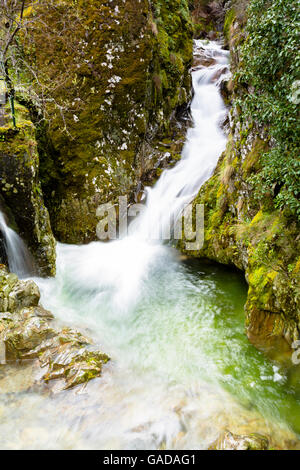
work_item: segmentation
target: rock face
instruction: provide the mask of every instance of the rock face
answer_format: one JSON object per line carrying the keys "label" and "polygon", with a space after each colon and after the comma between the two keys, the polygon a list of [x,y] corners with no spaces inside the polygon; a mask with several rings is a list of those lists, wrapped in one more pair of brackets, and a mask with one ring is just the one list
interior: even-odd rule
{"label": "rock face", "polygon": [[0,349],[1,353],[1,361],[10,363],[19,360],[36,360],[38,383],[55,380],[59,381],[59,389],[72,387],[79,384],[85,383],[101,374],[103,364],[109,361],[109,357],[95,348],[90,340],[74,329],[57,327],[53,323],[53,314],[39,306],[40,292],[34,281],[19,281],[16,275],[7,273],[5,267],[0,268],[0,282],[1,286],[0,297],[0,344],[5,347]]}
{"label": "rock face", "polygon": [[225,12],[224,4],[229,3],[222,0],[194,0],[191,7],[192,9],[192,17],[194,25],[194,34],[197,39],[199,38],[203,39],[205,38],[209,39],[214,40],[218,38],[222,32]]}
{"label": "rock face", "polygon": [[92,2],[84,0],[76,2],[76,6],[65,1],[42,0],[32,11],[33,19],[32,27],[24,42],[28,48],[33,45],[35,52],[34,57],[29,53],[28,58],[35,70],[40,84],[50,98],[44,102],[49,123],[45,136],[45,128],[41,128],[39,135],[41,161],[40,175],[53,230],[59,240],[65,242],[87,242],[96,238],[96,210],[99,204],[114,200],[121,194],[130,194],[147,173],[168,152],[158,144],[166,139],[168,145],[182,130],[170,125],[173,117],[184,110],[190,100],[191,84],[189,69],[192,59],[192,29],[187,0],[175,0],[168,2],[161,0],[119,0]]}
{"label": "rock face", "polygon": [[[192,28],[187,1],[175,0],[170,4],[162,0],[117,0],[93,2],[82,0],[71,4],[67,1],[43,0],[23,12],[27,30],[21,28],[18,39],[22,45],[22,55],[18,60],[18,71],[10,70],[10,77],[14,86],[17,128],[12,128],[9,105],[6,110],[7,117],[0,129],[0,192],[5,210],[10,216],[10,224],[26,242],[35,259],[38,275],[55,275],[55,241],[53,233],[59,241],[74,243],[88,242],[96,238],[96,209],[102,203],[116,200],[119,195],[129,195],[132,199],[142,188],[143,183],[153,182],[159,175],[161,169],[179,158],[184,139],[185,127],[187,108],[191,95],[191,81],[189,71],[192,59]],[[5,255],[0,259],[6,263]]]}
{"label": "rock face", "polygon": [[217,441],[210,446],[209,450],[268,450],[269,446],[269,443],[267,438],[258,434],[252,434],[244,436],[235,435],[228,431],[225,431],[217,440]]}
{"label": "rock face", "polygon": [[[266,349],[274,348],[280,350],[284,349],[300,337],[300,248],[299,225],[295,216],[287,209],[277,209],[274,204],[274,194],[271,190],[264,200],[258,201],[255,195],[257,189],[250,178],[262,169],[262,155],[273,146],[267,128],[245,118],[243,112],[243,103],[253,91],[252,87],[241,86],[237,78],[243,67],[240,57],[240,52],[245,36],[244,30],[246,15],[242,3],[232,2],[233,8],[228,11],[225,21],[225,33],[231,51],[233,79],[223,87],[228,104],[233,104],[230,116],[230,130],[227,148],[221,157],[213,175],[200,191],[193,204],[205,204],[205,239],[203,248],[196,252],[187,252],[191,256],[208,258],[224,264],[233,265],[245,272],[249,288],[246,309],[246,323],[248,338],[257,346]],[[185,250],[183,242],[181,249]]]}
{"label": "rock face", "polygon": [[8,206],[10,215],[12,214],[13,228],[17,230],[26,242],[35,259],[38,274],[47,276],[55,274],[55,240],[51,230],[48,212],[44,204],[41,186],[39,179],[39,157],[34,126],[30,119],[28,110],[20,105],[16,105],[17,129],[13,129],[9,123],[0,129],[0,192],[5,206]]}

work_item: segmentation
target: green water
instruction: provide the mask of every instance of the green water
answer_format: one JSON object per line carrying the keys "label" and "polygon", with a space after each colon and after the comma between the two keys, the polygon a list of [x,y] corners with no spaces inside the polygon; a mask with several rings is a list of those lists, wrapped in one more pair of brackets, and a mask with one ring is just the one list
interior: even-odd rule
{"label": "green water", "polygon": [[[97,287],[84,284],[61,246],[59,250],[59,267],[57,279],[39,280],[44,306],[51,309],[65,324],[76,326],[91,336],[112,359],[104,369],[102,377],[90,382],[86,388],[50,395],[27,390],[22,384],[27,376],[23,369],[11,371],[11,384],[19,376],[20,392],[8,390],[9,377],[0,381],[0,386],[10,392],[0,394],[0,414],[2,408],[5,419],[0,422],[0,446],[10,448],[16,422],[18,426],[19,438],[14,437],[14,445],[24,448],[100,448],[104,449],[165,448],[207,448],[223,429],[228,428],[235,433],[258,432],[267,434],[273,446],[293,447],[298,440],[294,432],[300,432],[300,398],[295,388],[290,387],[286,372],[270,361],[247,341],[244,325],[244,306],[247,290],[242,273],[220,266],[202,264],[197,261],[180,262],[169,249],[162,247],[158,256],[139,285],[138,299],[127,311],[113,309],[114,286],[101,284]],[[72,256],[76,263],[79,257]]]}

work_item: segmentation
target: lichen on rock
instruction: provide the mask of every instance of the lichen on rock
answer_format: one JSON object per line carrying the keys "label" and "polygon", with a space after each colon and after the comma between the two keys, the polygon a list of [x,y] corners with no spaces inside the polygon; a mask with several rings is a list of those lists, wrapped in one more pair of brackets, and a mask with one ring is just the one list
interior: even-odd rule
{"label": "lichen on rock", "polygon": [[[221,263],[235,266],[245,272],[249,287],[246,307],[246,326],[249,339],[259,348],[282,351],[300,337],[300,257],[299,222],[288,208],[276,208],[274,204],[274,195],[271,190],[263,200],[257,200],[251,176],[261,171],[262,157],[273,145],[268,132],[268,126],[263,126],[246,118],[242,112],[243,101],[240,97],[250,93],[252,88],[245,90],[236,78],[243,67],[240,50],[245,38],[246,9],[248,3],[231,2],[232,9],[228,10],[225,22],[225,33],[231,53],[231,64],[233,75],[229,88],[233,105],[230,114],[230,131],[226,150],[220,158],[214,174],[201,189],[193,204],[205,205],[205,239],[203,248],[196,252],[187,252],[191,256],[208,258]],[[184,243],[180,244],[184,252]]]}

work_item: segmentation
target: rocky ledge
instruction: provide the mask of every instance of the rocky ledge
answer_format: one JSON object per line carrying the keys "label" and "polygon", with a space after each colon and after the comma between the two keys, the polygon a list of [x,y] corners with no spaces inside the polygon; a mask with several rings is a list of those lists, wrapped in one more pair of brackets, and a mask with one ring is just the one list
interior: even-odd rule
{"label": "rocky ledge", "polygon": [[0,265],[0,363],[4,365],[20,361],[33,361],[36,366],[36,380],[38,384],[48,383],[56,379],[58,380],[58,390],[67,389],[86,382],[101,375],[103,364],[107,363],[110,358],[95,347],[90,340],[74,329],[57,326],[52,313],[44,309],[39,303],[40,293],[36,284],[32,280],[20,281],[17,276],[8,272],[4,266]]}

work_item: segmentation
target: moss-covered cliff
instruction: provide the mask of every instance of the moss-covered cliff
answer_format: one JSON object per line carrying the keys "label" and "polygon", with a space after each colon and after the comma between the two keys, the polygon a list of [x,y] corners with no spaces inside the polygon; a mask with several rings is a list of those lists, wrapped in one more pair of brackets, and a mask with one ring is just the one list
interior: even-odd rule
{"label": "moss-covered cliff", "polygon": [[173,116],[185,108],[190,99],[191,87],[189,69],[192,58],[192,29],[187,0],[164,1],[160,0],[93,1],[79,0],[73,2],[44,0],[27,14],[33,19],[30,33],[24,39],[24,51],[36,74],[37,83],[35,89],[37,93],[36,106],[44,106],[48,120],[47,137],[44,127],[40,129],[41,179],[54,233],[59,240],[67,242],[85,242],[95,238],[96,210],[99,204],[113,199],[122,194],[130,194],[143,177],[166,151],[161,152],[159,142],[165,139],[170,141],[180,129],[170,125]]}
{"label": "moss-covered cliff", "polygon": [[[225,264],[234,265],[245,272],[249,287],[246,314],[247,333],[251,341],[259,347],[284,347],[285,341],[290,344],[300,336],[300,248],[299,225],[295,200],[299,191],[299,174],[297,158],[291,149],[286,162],[280,162],[278,179],[265,178],[277,166],[273,159],[279,148],[293,146],[298,136],[294,118],[294,109],[289,100],[290,88],[280,86],[279,81],[284,84],[287,79],[294,80],[294,63],[289,61],[294,35],[291,26],[298,20],[294,2],[285,3],[280,1],[269,2],[259,9],[258,1],[252,0],[251,9],[246,12],[246,4],[232,2],[225,19],[225,35],[231,51],[233,79],[224,88],[227,100],[233,104],[230,116],[230,131],[227,149],[221,157],[213,176],[200,191],[193,204],[201,203],[205,205],[205,240],[203,249],[189,255],[208,258]],[[284,125],[287,133],[278,137],[273,127]],[[255,80],[251,77],[252,69],[256,66]],[[256,48],[259,42],[263,42],[263,49]],[[264,36],[259,36],[262,30],[266,30]],[[272,59],[265,63],[269,53]],[[278,194],[291,196],[278,198]],[[256,67],[260,60],[261,70]],[[268,100],[274,104],[268,107]],[[273,29],[275,34],[268,34]]]}
{"label": "moss-covered cliff", "polygon": [[1,210],[8,213],[10,225],[23,237],[31,251],[35,260],[36,273],[46,276],[55,274],[55,262],[56,258],[55,247],[55,242],[50,225],[49,215],[44,203],[41,185],[39,179],[39,156],[37,148],[36,133],[35,127],[30,119],[29,112],[24,106],[16,103],[16,113],[17,129],[12,126],[11,119],[7,119],[0,128],[0,194],[2,199]]}

